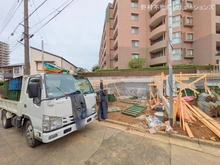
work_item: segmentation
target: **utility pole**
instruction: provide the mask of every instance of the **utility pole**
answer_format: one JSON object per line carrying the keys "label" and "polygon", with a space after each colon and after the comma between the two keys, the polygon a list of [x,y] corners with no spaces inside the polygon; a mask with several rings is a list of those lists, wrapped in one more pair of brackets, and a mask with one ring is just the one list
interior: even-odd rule
{"label": "utility pole", "polygon": [[168,33],[169,39],[168,44],[169,60],[169,77],[168,79],[169,83],[168,83],[170,87],[170,92],[169,96],[170,100],[170,115],[169,117],[170,121],[170,125],[174,126],[173,125],[173,70],[172,65],[173,61],[172,44],[172,11],[173,9],[172,0],[168,0],[168,25],[169,29]]}
{"label": "utility pole", "polygon": [[42,72],[44,69],[44,41],[42,39]]}
{"label": "utility pole", "polygon": [[26,75],[30,75],[30,68],[29,53],[29,27],[28,12],[28,0],[24,0],[24,62],[25,60],[24,73]]}

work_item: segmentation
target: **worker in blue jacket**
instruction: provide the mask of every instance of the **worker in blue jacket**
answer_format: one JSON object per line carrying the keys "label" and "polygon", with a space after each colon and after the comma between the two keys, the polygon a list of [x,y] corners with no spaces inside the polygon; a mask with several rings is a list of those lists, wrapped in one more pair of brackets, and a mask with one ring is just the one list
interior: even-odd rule
{"label": "worker in blue jacket", "polygon": [[103,88],[103,80],[100,80],[100,102],[98,112],[98,120],[101,121],[101,119],[105,119],[104,120],[108,118],[108,104],[106,99],[106,95]]}

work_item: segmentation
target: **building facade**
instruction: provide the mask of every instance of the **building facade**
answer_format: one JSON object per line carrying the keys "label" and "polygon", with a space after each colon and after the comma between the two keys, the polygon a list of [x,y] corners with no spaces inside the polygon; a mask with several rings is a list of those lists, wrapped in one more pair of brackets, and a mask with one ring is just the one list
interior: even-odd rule
{"label": "building facade", "polygon": [[0,41],[0,67],[5,66],[9,64],[9,45],[6,43]]}
{"label": "building facade", "polygon": [[[62,67],[67,69],[72,72],[70,73],[76,74],[77,70],[77,67],[73,64],[62,57],[48,52],[44,51],[44,61],[50,63],[57,65],[57,66]],[[30,74],[35,74],[43,72],[42,63],[42,50],[32,47],[30,47],[30,65],[31,71],[30,69]],[[4,74],[4,78],[7,79],[18,77],[24,75],[24,63],[19,63],[21,64],[14,64],[1,67],[0,68],[1,70]]]}
{"label": "building facade", "polygon": [[[117,69],[125,68],[129,68],[128,62],[133,58],[146,58],[146,66],[159,66],[168,65],[169,58],[168,45],[168,32],[169,28],[168,23],[168,0],[114,0],[113,4],[109,4],[106,10],[106,14],[101,43],[99,57],[99,64],[100,68],[113,68]],[[172,33],[173,64],[217,64],[220,57],[220,0],[214,0],[205,1],[201,0],[173,0],[172,3],[173,14],[172,19]]]}
{"label": "building facade", "polygon": [[[44,51],[44,61],[50,63],[57,65],[57,66],[65,68],[72,72],[72,73],[76,73],[77,69],[77,67],[73,64],[67,60],[60,56]],[[30,49],[30,58],[31,74],[34,74],[42,72],[42,51],[43,50],[32,47]]]}

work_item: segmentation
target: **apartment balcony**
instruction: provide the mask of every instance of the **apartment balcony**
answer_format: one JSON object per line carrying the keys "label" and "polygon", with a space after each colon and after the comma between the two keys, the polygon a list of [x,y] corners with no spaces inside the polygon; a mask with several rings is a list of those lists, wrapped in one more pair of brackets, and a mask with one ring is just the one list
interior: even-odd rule
{"label": "apartment balcony", "polygon": [[115,61],[113,65],[114,69],[117,69],[119,65],[119,61]]}
{"label": "apartment balcony", "polygon": [[161,10],[158,12],[150,19],[149,24],[150,27],[154,27],[161,23],[163,21],[167,14],[167,11],[165,10]]}
{"label": "apartment balcony", "polygon": [[150,5],[153,6],[157,6],[165,2],[167,0],[153,0]]}
{"label": "apartment balcony", "polygon": [[118,49],[114,51],[113,56],[114,59],[118,59],[118,55],[119,51]]}
{"label": "apartment balcony", "polygon": [[152,53],[157,52],[161,50],[162,50],[167,47],[167,41],[165,40],[158,42],[149,47],[149,52]]}
{"label": "apartment balcony", "polygon": [[161,56],[163,57],[154,58],[149,60],[149,64],[150,66],[163,64],[166,63],[167,63],[167,56]]}
{"label": "apartment balcony", "polygon": [[158,38],[164,33],[166,32],[166,25],[164,24],[160,26],[155,29],[151,32],[150,33],[149,38],[150,40],[154,40]]}

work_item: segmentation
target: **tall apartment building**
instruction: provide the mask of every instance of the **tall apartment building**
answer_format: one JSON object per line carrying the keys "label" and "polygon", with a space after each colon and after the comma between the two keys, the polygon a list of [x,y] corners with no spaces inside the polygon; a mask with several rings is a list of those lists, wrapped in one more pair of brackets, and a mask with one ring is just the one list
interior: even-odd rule
{"label": "tall apartment building", "polygon": [[[146,66],[157,66],[168,65],[169,58],[168,51],[168,0],[114,0],[113,4],[109,4],[106,10],[106,15],[100,49],[99,58],[99,66],[102,68],[129,68],[128,62],[133,58],[146,58]],[[220,0],[173,0],[172,4],[173,12],[172,22],[173,32],[172,42],[173,54],[173,64],[216,64],[220,58]]]}
{"label": "tall apartment building", "polygon": [[5,66],[9,64],[9,45],[5,43],[0,41],[0,67]]}

